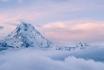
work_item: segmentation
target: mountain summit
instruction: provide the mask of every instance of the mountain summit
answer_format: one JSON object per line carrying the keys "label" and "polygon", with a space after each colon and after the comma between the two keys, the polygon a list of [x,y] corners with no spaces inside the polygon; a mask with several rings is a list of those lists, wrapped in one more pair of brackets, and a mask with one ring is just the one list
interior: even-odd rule
{"label": "mountain summit", "polygon": [[46,48],[50,47],[50,43],[46,38],[45,40],[45,36],[44,38],[41,33],[36,30],[35,27],[30,24],[23,22],[19,25],[18,25],[16,29],[12,32],[4,39],[3,44],[5,46],[16,48],[25,47],[31,47],[42,48]]}

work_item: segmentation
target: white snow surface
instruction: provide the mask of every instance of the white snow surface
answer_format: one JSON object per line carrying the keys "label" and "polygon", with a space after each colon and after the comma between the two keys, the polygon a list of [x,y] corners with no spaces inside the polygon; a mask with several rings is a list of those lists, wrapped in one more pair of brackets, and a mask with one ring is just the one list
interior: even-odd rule
{"label": "white snow surface", "polygon": [[[39,47],[43,48],[42,47],[46,48],[49,47],[50,42],[42,36],[42,34],[35,29],[35,27],[30,24],[23,22],[19,25],[18,25],[16,29],[7,36],[4,40],[4,42],[8,44],[10,47],[15,47],[13,48],[17,47],[15,48],[26,47],[34,47],[38,48]],[[39,46],[37,47],[35,46]]]}

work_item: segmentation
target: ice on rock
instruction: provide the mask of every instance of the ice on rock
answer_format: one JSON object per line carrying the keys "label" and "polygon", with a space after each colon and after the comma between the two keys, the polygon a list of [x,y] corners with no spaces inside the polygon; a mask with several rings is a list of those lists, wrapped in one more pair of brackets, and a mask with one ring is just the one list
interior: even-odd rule
{"label": "ice on rock", "polygon": [[46,48],[50,47],[50,41],[49,41],[44,37],[43,37],[41,33],[35,29],[35,27],[30,24],[23,22],[21,24],[17,26],[17,28],[6,37],[3,41],[3,42],[5,45],[5,47],[8,47],[6,46],[15,48],[26,47],[33,47],[42,48]]}

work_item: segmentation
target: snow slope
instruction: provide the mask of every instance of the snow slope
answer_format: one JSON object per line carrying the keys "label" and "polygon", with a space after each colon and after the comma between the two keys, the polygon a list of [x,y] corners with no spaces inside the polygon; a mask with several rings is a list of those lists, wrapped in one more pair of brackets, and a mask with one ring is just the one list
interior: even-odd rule
{"label": "snow slope", "polygon": [[50,47],[50,40],[49,42],[46,38],[45,40],[45,36],[44,38],[41,33],[35,29],[35,27],[30,24],[23,22],[19,25],[18,25],[16,29],[12,32],[3,40],[1,44],[2,44],[3,47],[10,47],[14,48],[27,47],[31,47],[42,48],[46,48]]}

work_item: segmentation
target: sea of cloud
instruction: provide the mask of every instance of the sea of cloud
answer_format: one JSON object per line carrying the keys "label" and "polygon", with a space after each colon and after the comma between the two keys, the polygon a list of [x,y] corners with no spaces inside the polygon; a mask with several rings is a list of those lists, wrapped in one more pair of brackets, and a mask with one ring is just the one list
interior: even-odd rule
{"label": "sea of cloud", "polygon": [[71,55],[72,55],[78,58],[82,58],[88,60],[92,59],[96,61],[104,62],[104,47],[100,47],[98,46],[96,47],[90,47],[82,50],[78,50],[71,53]]}
{"label": "sea of cloud", "polygon": [[78,58],[75,56],[75,52],[74,54],[70,56],[70,52],[61,51],[47,50],[41,50],[40,48],[40,50],[32,48],[26,48],[28,49],[11,50],[0,52],[0,70],[104,70],[104,63],[99,61],[96,61],[92,59],[87,60],[83,58]]}

